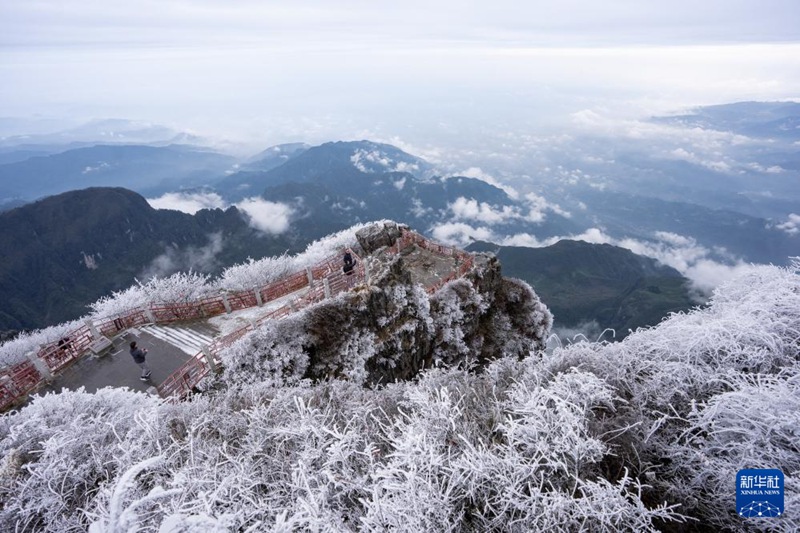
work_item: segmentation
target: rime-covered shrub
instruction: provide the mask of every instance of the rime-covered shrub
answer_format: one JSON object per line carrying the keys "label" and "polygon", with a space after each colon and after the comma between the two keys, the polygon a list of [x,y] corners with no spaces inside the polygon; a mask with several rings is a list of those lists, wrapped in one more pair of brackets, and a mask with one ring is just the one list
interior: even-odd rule
{"label": "rime-covered shrub", "polygon": [[[795,431],[782,429],[798,427],[791,407],[797,403],[797,381],[800,368],[800,280],[796,264],[793,268],[760,267],[742,279],[718,288],[707,309],[672,316],[654,328],[635,332],[620,343],[581,343],[557,350],[543,367],[552,373],[575,367],[594,374],[610,384],[622,400],[614,417],[606,417],[598,430],[606,433],[617,458],[608,462],[611,469],[627,468],[654,486],[646,494],[680,503],[685,512],[717,527],[738,528],[742,520],[730,512],[730,494],[737,470],[762,464],[783,470],[787,477],[797,470],[798,447],[791,443]],[[761,411],[772,423],[766,427],[747,421]],[[734,437],[727,448],[718,443]],[[765,450],[765,455],[752,455],[754,450]],[[775,395],[770,401],[767,390]],[[752,404],[745,400],[752,395]]]}
{"label": "rime-covered shrub", "polygon": [[446,284],[432,297],[431,310],[434,318],[433,322],[435,326],[437,350],[437,359],[452,361],[467,359],[471,354],[480,353],[481,345],[471,345],[466,342],[471,338],[481,343],[482,338],[476,338],[471,334],[476,328],[481,314],[485,313],[489,306],[486,297],[477,291],[469,280],[459,279]]}
{"label": "rime-covered shrub", "polygon": [[304,251],[296,257],[295,263],[295,267],[301,270],[314,265],[337,253],[344,248],[354,248],[358,246],[358,242],[355,234],[364,227],[374,224],[382,224],[392,221],[384,220],[380,220],[356,225],[349,228],[317,240],[308,245]]}
{"label": "rime-covered shrub", "polygon": [[497,295],[491,307],[490,323],[486,328],[491,334],[492,343],[489,348],[502,354],[520,357],[526,356],[533,350],[543,350],[553,323],[553,317],[546,305],[538,297],[531,286],[524,281],[512,278],[503,278]]}
{"label": "rime-covered shrub", "polygon": [[[616,345],[583,343],[522,359],[505,356],[478,369],[433,367],[413,380],[366,388],[358,378],[311,381],[285,377],[283,363],[258,369],[257,342],[275,356],[297,350],[308,333],[292,328],[273,332],[286,346],[256,336],[241,343],[238,361],[255,368],[247,384],[232,374],[227,385],[173,404],[125,391],[77,392],[38,398],[29,406],[0,418],[0,528],[11,531],[210,531],[609,531],[798,529],[800,380],[800,278],[795,270],[766,267],[740,285],[723,286],[708,308],[673,317],[653,329],[637,331]],[[786,474],[787,513],[778,520],[744,520],[733,513],[735,471],[752,467],[779,468]]]}
{"label": "rime-covered shrub", "polygon": [[466,360],[493,359],[502,356],[525,357],[533,351],[543,349],[552,324],[552,315],[528,284],[520,280],[501,278],[493,291],[481,292],[470,279],[458,279],[446,284],[431,297],[431,317],[436,331],[437,359],[449,363]]}
{"label": "rime-covered shrub", "polygon": [[178,272],[167,277],[154,277],[144,283],[137,281],[136,285],[102,298],[90,305],[94,317],[99,318],[127,312],[135,308],[152,305],[175,303],[185,303],[198,300],[216,291],[216,287],[210,283],[209,275],[188,271],[190,272]]}
{"label": "rime-covered shrub", "polygon": [[105,388],[94,394],[65,390],[59,394],[51,393],[39,398],[18,413],[0,418],[0,454],[4,462],[0,478],[0,530],[7,531],[21,530],[62,532],[69,531],[85,531],[87,524],[83,515],[77,510],[88,507],[102,486],[111,480],[130,463],[150,456],[157,447],[157,441],[165,437],[165,431],[152,416],[160,399],[122,389]]}
{"label": "rime-covered shrub", "polygon": [[153,296],[152,291],[146,291],[141,283],[137,281],[137,284],[120,291],[115,291],[108,295],[102,297],[93,303],[89,305],[93,317],[99,318],[112,316],[127,313],[139,307],[146,307],[153,303],[150,298]]}
{"label": "rime-covered shrub", "polygon": [[198,300],[213,292],[215,288],[208,285],[209,279],[208,275],[189,271],[191,272],[179,272],[165,278],[153,278],[141,286],[147,300],[151,303],[180,303]]}
{"label": "rime-covered shrub", "polygon": [[218,281],[218,285],[221,289],[235,291],[251,290],[268,284],[292,273],[295,259],[285,254],[277,257],[267,257],[257,260],[250,258],[244,263],[235,265],[228,268],[222,273]]}
{"label": "rime-covered shrub", "polygon": [[[225,290],[238,291],[258,288],[294,272],[302,271],[338,253],[344,248],[358,248],[355,232],[372,223],[363,223],[310,243],[303,252],[294,256],[283,255],[256,260],[250,259],[242,264],[234,265],[225,270],[219,278],[213,279],[206,275],[193,272],[179,272],[167,277],[154,277],[143,283],[137,280],[135,285],[103,297],[88,305],[87,318],[99,320],[127,313],[140,308],[155,305],[192,302]],[[23,361],[27,352],[39,350],[40,346],[57,340],[69,332],[82,326],[83,322],[75,321],[19,335],[16,339],[0,344],[0,369]]]}
{"label": "rime-covered shrub", "polygon": [[[343,379],[372,385],[412,378],[423,369],[440,364],[485,365],[489,361],[510,353],[515,356],[528,355],[549,327],[549,313],[527,284],[518,283],[489,285],[480,290],[468,279],[453,280],[431,296],[420,286],[412,283],[408,272],[399,261],[392,264],[380,283],[321,302],[290,319],[290,325],[271,324],[239,341],[234,348],[223,350],[226,382],[231,385],[264,381],[277,385],[282,384],[283,369],[290,365],[295,379]],[[493,327],[501,321],[508,326],[494,331]],[[503,304],[492,308],[495,299]],[[513,347],[506,351],[497,347]]]}
{"label": "rime-covered shrub", "polygon": [[[734,527],[742,522],[731,505],[731,493],[737,471],[744,468],[781,469],[785,475],[786,513],[781,518],[780,529],[796,531],[800,529],[800,515],[794,511],[800,502],[800,377],[796,375],[790,379],[762,376],[755,378],[741,378],[730,391],[718,395],[689,413],[686,428],[682,437],[665,445],[664,452],[670,455],[670,464],[660,472],[662,489],[677,501],[692,501],[707,523],[721,529]],[[770,522],[762,523],[762,527],[769,528]]]}
{"label": "rime-covered shrub", "polygon": [[305,313],[302,312],[280,321],[270,321],[242,338],[221,353],[223,365],[222,380],[231,386],[253,383],[263,383],[273,387],[294,384],[301,380],[308,369],[309,359],[305,348],[311,343],[304,326]]}
{"label": "rime-covered shrub", "polygon": [[[219,496],[243,479],[241,475],[237,476],[238,462],[230,462],[229,444],[234,443],[246,432],[246,416],[236,411],[212,406],[206,398],[198,398],[193,402],[180,405],[161,404],[140,414],[158,418],[150,425],[167,433],[168,438],[154,439],[155,445],[145,459],[140,456],[131,457],[112,482],[103,486],[90,506],[83,511],[91,522],[90,531],[175,530],[182,524],[191,524],[215,531],[228,530],[235,521],[224,509],[230,504]],[[129,449],[137,449],[144,444],[131,439],[127,443]]]}
{"label": "rime-covered shrub", "polygon": [[10,366],[26,360],[26,354],[32,352],[37,352],[42,345],[53,343],[64,337],[73,331],[84,326],[83,320],[78,320],[64,323],[31,332],[22,332],[15,338],[0,345],[0,370],[4,367]]}
{"label": "rime-covered shrub", "polygon": [[[526,381],[523,363],[505,360],[491,365],[483,377],[454,371],[426,373],[419,384],[408,388],[398,416],[381,428],[390,447],[387,461],[378,464],[363,523],[368,531],[569,531],[585,527],[597,531],[654,530],[653,519],[681,519],[666,505],[648,509],[638,497],[638,486],[627,477],[614,484],[596,478],[594,466],[606,452],[604,444],[589,434],[588,425],[592,409],[609,407],[614,395],[600,379],[575,373],[558,376],[545,386]],[[498,375],[497,364],[514,370],[521,380],[504,382],[509,388],[497,388],[491,377]],[[476,391],[489,392],[497,396],[475,397]],[[493,406],[474,408],[481,403]]]}

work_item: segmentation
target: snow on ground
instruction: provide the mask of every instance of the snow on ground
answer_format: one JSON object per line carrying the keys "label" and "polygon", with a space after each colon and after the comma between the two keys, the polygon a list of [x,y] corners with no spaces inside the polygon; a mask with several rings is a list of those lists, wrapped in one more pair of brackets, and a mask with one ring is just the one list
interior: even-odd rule
{"label": "snow on ground", "polygon": [[292,300],[301,298],[308,292],[308,286],[285,296],[266,303],[262,306],[245,309],[226,314],[221,315],[208,319],[208,323],[220,331],[219,336],[225,336],[256,321],[265,315],[287,304]]}

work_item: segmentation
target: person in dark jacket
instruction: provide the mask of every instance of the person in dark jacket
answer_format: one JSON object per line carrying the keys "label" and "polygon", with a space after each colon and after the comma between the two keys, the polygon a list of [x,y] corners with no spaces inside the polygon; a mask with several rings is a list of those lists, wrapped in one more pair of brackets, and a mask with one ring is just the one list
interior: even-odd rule
{"label": "person in dark jacket", "polygon": [[151,376],[151,368],[147,365],[146,360],[147,349],[141,349],[137,347],[137,343],[134,341],[130,343],[130,353],[135,363],[143,370],[140,379],[143,381],[148,381]]}
{"label": "person in dark jacket", "polygon": [[352,274],[356,263],[352,256],[352,255],[349,251],[344,254],[343,263],[344,261],[343,271],[345,274],[350,275]]}

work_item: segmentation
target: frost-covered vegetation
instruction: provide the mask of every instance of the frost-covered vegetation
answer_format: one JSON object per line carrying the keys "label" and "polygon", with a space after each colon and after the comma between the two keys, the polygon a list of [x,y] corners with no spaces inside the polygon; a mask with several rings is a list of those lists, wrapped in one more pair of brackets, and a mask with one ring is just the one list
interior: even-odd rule
{"label": "frost-covered vegetation", "polygon": [[309,244],[305,251],[295,256],[268,257],[231,266],[215,278],[193,272],[179,272],[165,278],[155,277],[144,283],[138,281],[131,287],[104,297],[89,305],[89,312],[79,320],[30,332],[23,332],[15,338],[0,345],[0,368],[12,365],[24,359],[26,353],[38,350],[41,345],[55,342],[70,332],[84,325],[86,319],[98,320],[127,313],[135,309],[154,305],[191,302],[224,291],[252,290],[279,279],[290,273],[301,271],[318,263],[343,248],[357,246],[355,233],[368,224],[361,224]]}
{"label": "frost-covered vegetation", "polygon": [[410,280],[406,269],[399,261],[373,285],[351,293],[346,293],[251,332],[219,353],[224,367],[219,378],[202,384],[203,388],[236,387],[246,383],[294,384],[305,377],[316,381],[342,377],[353,383],[372,386],[413,378],[424,368],[459,365],[478,368],[499,357],[523,358],[533,349],[543,348],[552,322],[552,316],[530,287],[521,281],[502,278],[497,271],[497,262],[484,259],[468,277],[451,281],[432,295]]}
{"label": "frost-covered vegetation", "polygon": [[[791,268],[763,267],[718,289],[708,308],[674,316],[653,329],[636,332],[617,344],[577,344],[523,358],[503,357],[476,372],[464,367],[425,370],[416,380],[371,387],[344,378],[311,383],[290,370],[305,361],[264,362],[262,379],[229,386],[175,405],[125,390],[51,394],[0,420],[0,529],[4,531],[362,531],[498,531],[799,530],[800,521],[800,263]],[[734,512],[734,479],[738,468],[780,468],[786,476],[786,511],[780,519],[740,519]],[[271,354],[275,346],[255,346],[273,337],[266,333],[252,339],[253,347]]]}

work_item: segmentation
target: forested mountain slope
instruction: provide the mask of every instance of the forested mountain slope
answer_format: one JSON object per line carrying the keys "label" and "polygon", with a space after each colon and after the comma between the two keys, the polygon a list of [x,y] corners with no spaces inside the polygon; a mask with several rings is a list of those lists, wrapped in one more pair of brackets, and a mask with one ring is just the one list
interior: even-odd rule
{"label": "forested mountain slope", "polygon": [[596,334],[608,328],[613,329],[617,339],[625,338],[629,330],[656,324],[671,313],[688,310],[697,303],[691,299],[688,280],[675,269],[660,264],[653,259],[635,254],[629,250],[607,244],[594,244],[581,241],[562,240],[550,246],[539,248],[501,246],[479,242],[470,245],[467,250],[493,252],[501,262],[506,275],[519,278],[532,285],[554,314],[556,327],[573,328],[590,324]]}
{"label": "forested mountain slope", "polygon": [[0,316],[0,329],[36,328],[74,319],[87,313],[89,304],[106,294],[129,287],[137,277],[145,279],[153,274],[163,274],[161,267],[176,269],[212,272],[248,257],[279,254],[291,248],[291,243],[279,236],[266,236],[251,229],[236,208],[204,210],[192,215],[175,211],[154,209],[138,194],[122,188],[91,188],[57,195],[0,214],[0,293],[4,300]]}

